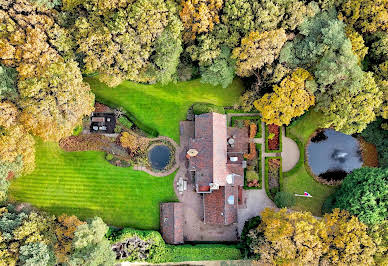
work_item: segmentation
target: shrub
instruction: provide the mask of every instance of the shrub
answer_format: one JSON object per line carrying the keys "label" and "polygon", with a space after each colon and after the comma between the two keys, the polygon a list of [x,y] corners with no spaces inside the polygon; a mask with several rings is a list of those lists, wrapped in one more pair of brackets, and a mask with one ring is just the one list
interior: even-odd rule
{"label": "shrub", "polygon": [[207,103],[196,103],[194,104],[193,105],[193,111],[195,115],[198,115],[211,112],[217,112],[215,113],[225,114],[225,111],[223,107],[221,106],[217,106],[213,104]]}
{"label": "shrub", "polygon": [[113,160],[114,156],[112,154],[108,153],[107,153],[105,158],[107,158],[105,159],[109,161]]}
{"label": "shrub", "polygon": [[268,137],[269,140],[272,140],[275,136],[275,134],[274,133],[270,133]]}
{"label": "shrub", "polygon": [[114,131],[116,133],[121,133],[122,131],[122,126],[118,125],[116,125]]}
{"label": "shrub", "polygon": [[278,208],[290,207],[294,205],[295,203],[295,198],[291,193],[283,191],[279,191],[281,192],[277,192],[274,199],[274,202]]}
{"label": "shrub", "polygon": [[252,252],[250,248],[251,240],[248,236],[249,231],[253,229],[256,229],[261,223],[261,216],[257,216],[245,221],[243,229],[241,235],[241,241],[240,248],[245,258],[253,258],[258,259],[257,255],[253,253]]}
{"label": "shrub", "polygon": [[120,116],[118,119],[118,120],[122,125],[128,129],[130,129],[133,125],[134,124],[130,121],[124,116]]}
{"label": "shrub", "polygon": [[76,136],[77,136],[81,133],[83,129],[82,125],[79,125],[75,127],[73,131],[73,135]]}

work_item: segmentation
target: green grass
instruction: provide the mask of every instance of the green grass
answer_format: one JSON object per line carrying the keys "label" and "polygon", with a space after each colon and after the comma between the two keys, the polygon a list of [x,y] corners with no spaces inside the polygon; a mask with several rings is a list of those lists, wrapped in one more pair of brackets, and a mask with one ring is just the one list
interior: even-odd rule
{"label": "green grass", "polygon": [[300,159],[296,166],[288,172],[284,173],[281,185],[282,191],[286,191],[293,194],[303,194],[304,190],[312,195],[312,198],[297,197],[295,206],[291,208],[297,210],[309,211],[313,214],[319,216],[321,215],[321,208],[324,201],[328,196],[334,192],[335,188],[325,185],[319,183],[308,173],[309,169],[305,160],[305,147],[311,134],[319,127],[319,123],[321,119],[322,114],[312,111],[311,111],[287,128],[287,136],[295,140],[300,148]]}
{"label": "green grass", "polygon": [[76,215],[82,219],[95,216],[99,216],[108,224],[116,226],[129,226],[144,229],[159,229],[159,203],[165,201],[177,201],[173,188],[173,181],[175,173],[165,177],[153,177],[141,171],[135,171],[129,168],[116,167],[108,163],[104,158],[104,153],[92,151],[84,152],[65,152],[55,143],[45,143],[38,141],[36,147],[36,169],[32,174],[20,177],[11,183],[9,191],[10,199],[22,202],[28,202],[37,207],[57,215],[64,213]]}
{"label": "green grass", "polygon": [[147,85],[126,81],[114,88],[110,88],[93,77],[84,78],[90,85],[98,100],[109,105],[121,106],[139,120],[147,126],[156,129],[160,135],[169,136],[179,143],[179,121],[186,119],[187,110],[193,103],[200,102],[205,102],[221,106],[230,106],[236,103],[243,90],[243,85],[241,81],[236,78],[228,88],[224,89],[220,86],[214,86],[202,83],[198,80],[194,80],[186,82],[173,83],[163,86],[158,84],[152,85]]}

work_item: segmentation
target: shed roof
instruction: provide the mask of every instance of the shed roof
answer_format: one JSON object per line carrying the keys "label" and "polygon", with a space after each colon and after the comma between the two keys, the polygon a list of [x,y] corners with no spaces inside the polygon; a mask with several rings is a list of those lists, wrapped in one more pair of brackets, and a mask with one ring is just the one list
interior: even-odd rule
{"label": "shed roof", "polygon": [[160,203],[160,228],[162,236],[166,243],[171,244],[180,244],[184,242],[183,236],[184,214],[183,207],[183,203],[171,202],[167,203]]}

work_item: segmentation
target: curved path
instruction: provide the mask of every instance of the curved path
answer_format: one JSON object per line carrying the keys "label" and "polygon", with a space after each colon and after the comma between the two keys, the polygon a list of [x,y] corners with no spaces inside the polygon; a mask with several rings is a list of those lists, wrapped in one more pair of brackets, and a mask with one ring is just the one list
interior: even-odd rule
{"label": "curved path", "polygon": [[133,169],[139,171],[143,171],[153,176],[160,177],[168,176],[169,175],[175,172],[179,167],[179,158],[180,148],[174,140],[168,137],[164,136],[160,136],[160,137],[150,139],[149,141],[151,142],[156,141],[166,141],[172,144],[175,149],[175,165],[168,170],[163,172],[153,171],[145,166],[137,165],[134,166]]}
{"label": "curved path", "polygon": [[299,161],[300,155],[299,147],[295,141],[285,136],[285,129],[286,128],[282,127],[282,150],[281,154],[282,158],[282,170],[283,172],[287,172],[294,168],[298,161]]}

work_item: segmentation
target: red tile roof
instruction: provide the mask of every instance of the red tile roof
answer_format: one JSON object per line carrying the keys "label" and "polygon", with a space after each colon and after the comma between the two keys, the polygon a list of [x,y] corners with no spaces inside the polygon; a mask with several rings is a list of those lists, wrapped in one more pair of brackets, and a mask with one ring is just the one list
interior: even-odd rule
{"label": "red tile roof", "polygon": [[177,203],[172,202],[168,203],[160,203],[160,228],[162,236],[166,243],[171,244],[180,244],[184,242],[183,235],[184,218],[183,203]]}

